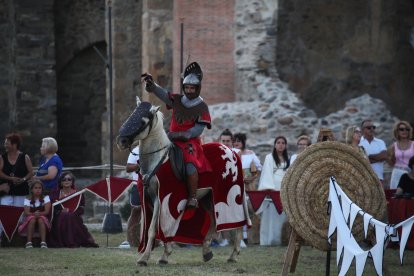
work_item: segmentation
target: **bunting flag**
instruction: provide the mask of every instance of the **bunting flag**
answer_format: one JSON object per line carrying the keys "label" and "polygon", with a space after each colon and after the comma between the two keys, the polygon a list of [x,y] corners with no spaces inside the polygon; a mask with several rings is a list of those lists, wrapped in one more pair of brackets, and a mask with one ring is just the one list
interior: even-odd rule
{"label": "bunting flag", "polygon": [[89,191],[108,202],[110,204],[116,202],[130,185],[133,181],[129,179],[115,177],[109,176],[111,177],[98,181],[98,182],[87,187],[84,189]]}
{"label": "bunting flag", "polygon": [[[383,258],[385,246],[394,234],[396,228],[402,227],[402,232],[400,244],[400,262],[402,263],[404,250],[414,222],[414,216],[411,217],[395,225],[386,224],[377,220],[371,215],[366,213],[354,203],[350,199],[342,190],[333,177],[331,176],[329,188],[329,201],[332,205],[328,233],[328,241],[331,242],[331,238],[335,231],[337,232],[337,265],[339,265],[341,258],[342,260],[339,275],[345,275],[349,269],[353,259],[355,259],[356,265],[356,275],[362,275],[368,255],[373,259],[374,267],[378,275],[382,275],[383,265]],[[358,214],[363,216],[364,233],[366,238],[369,225],[373,226],[375,230],[376,243],[370,250],[363,250],[356,241],[351,231],[355,218]]]}
{"label": "bunting flag", "polygon": [[[75,212],[79,206],[83,192],[89,191],[101,198],[105,200],[110,204],[117,201],[131,184],[133,183],[133,180],[123,178],[113,177],[111,177],[104,179],[62,199],[51,204],[55,206],[59,204],[64,208],[68,208],[70,212]],[[24,212],[24,207],[19,207],[0,205],[0,222],[3,226],[4,232],[9,242],[18,228],[20,219]],[[53,216],[53,208],[51,208],[50,223],[52,222]]]}
{"label": "bunting flag", "polygon": [[78,192],[63,198],[60,200],[53,203],[53,206],[60,204],[62,208],[67,208],[71,213],[75,212],[78,208],[80,204],[82,197],[82,193],[86,190],[81,190],[83,191]]}
{"label": "bunting flag", "polygon": [[414,223],[414,216],[412,216],[402,222],[401,222],[394,226],[396,228],[402,227],[402,231],[400,243],[400,263],[403,264],[403,259],[404,251],[406,247],[407,241],[411,231],[413,223]]}
{"label": "bunting flag", "polygon": [[3,226],[3,230],[9,242],[11,241],[19,225],[20,218],[23,214],[24,213],[24,209],[23,207],[19,207],[0,205],[0,222]]}
{"label": "bunting flag", "polygon": [[273,202],[278,213],[278,214],[282,214],[283,209],[280,197],[280,191],[264,190],[262,191],[246,191],[248,195],[253,208],[254,212],[258,213],[263,201],[267,196],[270,197]]}

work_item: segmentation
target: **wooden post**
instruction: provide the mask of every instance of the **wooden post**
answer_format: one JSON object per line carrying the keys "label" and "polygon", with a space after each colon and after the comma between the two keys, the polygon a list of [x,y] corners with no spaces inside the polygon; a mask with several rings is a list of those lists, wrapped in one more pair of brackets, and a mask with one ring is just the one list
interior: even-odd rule
{"label": "wooden post", "polygon": [[288,275],[289,272],[295,272],[297,262],[300,250],[303,240],[296,232],[292,229],[290,236],[289,242],[286,253],[282,271],[281,275],[284,276]]}

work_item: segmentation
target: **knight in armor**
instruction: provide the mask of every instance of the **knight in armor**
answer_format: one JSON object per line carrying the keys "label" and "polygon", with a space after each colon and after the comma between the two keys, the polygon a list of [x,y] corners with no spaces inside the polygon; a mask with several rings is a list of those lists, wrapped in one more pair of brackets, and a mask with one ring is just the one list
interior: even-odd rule
{"label": "knight in armor", "polygon": [[211,120],[207,104],[203,100],[200,96],[201,87],[201,83],[203,75],[200,67],[195,61],[186,67],[182,84],[182,88],[184,95],[176,94],[168,92],[163,88],[153,81],[152,76],[146,73],[141,76],[142,80],[146,83],[146,91],[154,94],[167,105],[167,109],[172,109],[172,117],[168,135],[169,139],[183,151],[183,157],[186,169],[186,182],[188,194],[187,208],[198,208],[198,203],[196,193],[198,186],[199,173],[207,172],[212,170],[209,162],[204,155],[200,137],[205,127],[211,129]]}

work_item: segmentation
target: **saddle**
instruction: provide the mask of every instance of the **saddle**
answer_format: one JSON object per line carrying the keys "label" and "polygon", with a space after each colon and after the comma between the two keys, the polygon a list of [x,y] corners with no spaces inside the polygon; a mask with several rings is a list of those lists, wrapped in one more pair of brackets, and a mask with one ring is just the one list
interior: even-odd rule
{"label": "saddle", "polygon": [[184,163],[183,154],[182,149],[175,144],[173,142],[171,148],[170,146],[169,154],[169,158],[172,170],[177,179],[181,180],[180,181],[185,183],[186,179],[186,167]]}

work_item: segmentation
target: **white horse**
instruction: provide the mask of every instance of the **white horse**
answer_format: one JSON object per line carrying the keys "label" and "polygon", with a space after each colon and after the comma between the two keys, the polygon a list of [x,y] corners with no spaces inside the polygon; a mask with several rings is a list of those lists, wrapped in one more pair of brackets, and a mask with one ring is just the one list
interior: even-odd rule
{"label": "white horse", "polygon": [[[167,161],[168,157],[167,152],[171,146],[171,142],[163,128],[163,114],[159,111],[159,107],[156,107],[147,102],[141,103],[137,98],[137,107],[121,128],[117,141],[118,148],[122,150],[127,149],[139,144],[141,173],[143,177],[145,193],[145,200],[151,200],[153,208],[153,215],[148,230],[148,241],[144,250],[139,257],[137,263],[141,265],[147,265],[152,249],[159,223],[160,209],[160,201],[158,197],[159,186],[160,184],[156,175],[152,175],[157,169],[159,165]],[[212,223],[208,233],[203,242],[202,250],[203,260],[208,261],[214,256],[210,248],[211,235],[216,232],[216,222],[211,202],[207,206],[203,205],[208,211]],[[237,262],[236,258],[240,251],[240,243],[242,236],[242,228],[237,226],[233,250],[227,262]],[[164,253],[158,261],[159,264],[168,264],[168,257],[172,252],[172,247],[170,243],[164,243]],[[244,191],[238,197],[242,197],[245,222],[244,224],[251,224],[248,215]],[[212,192],[208,189],[199,189],[197,192],[198,201]],[[141,220],[141,236],[144,228],[144,224]],[[236,161],[240,163],[240,159],[235,157]],[[142,215],[140,220],[146,219]],[[223,146],[226,150],[228,149],[232,153],[227,147]]]}

